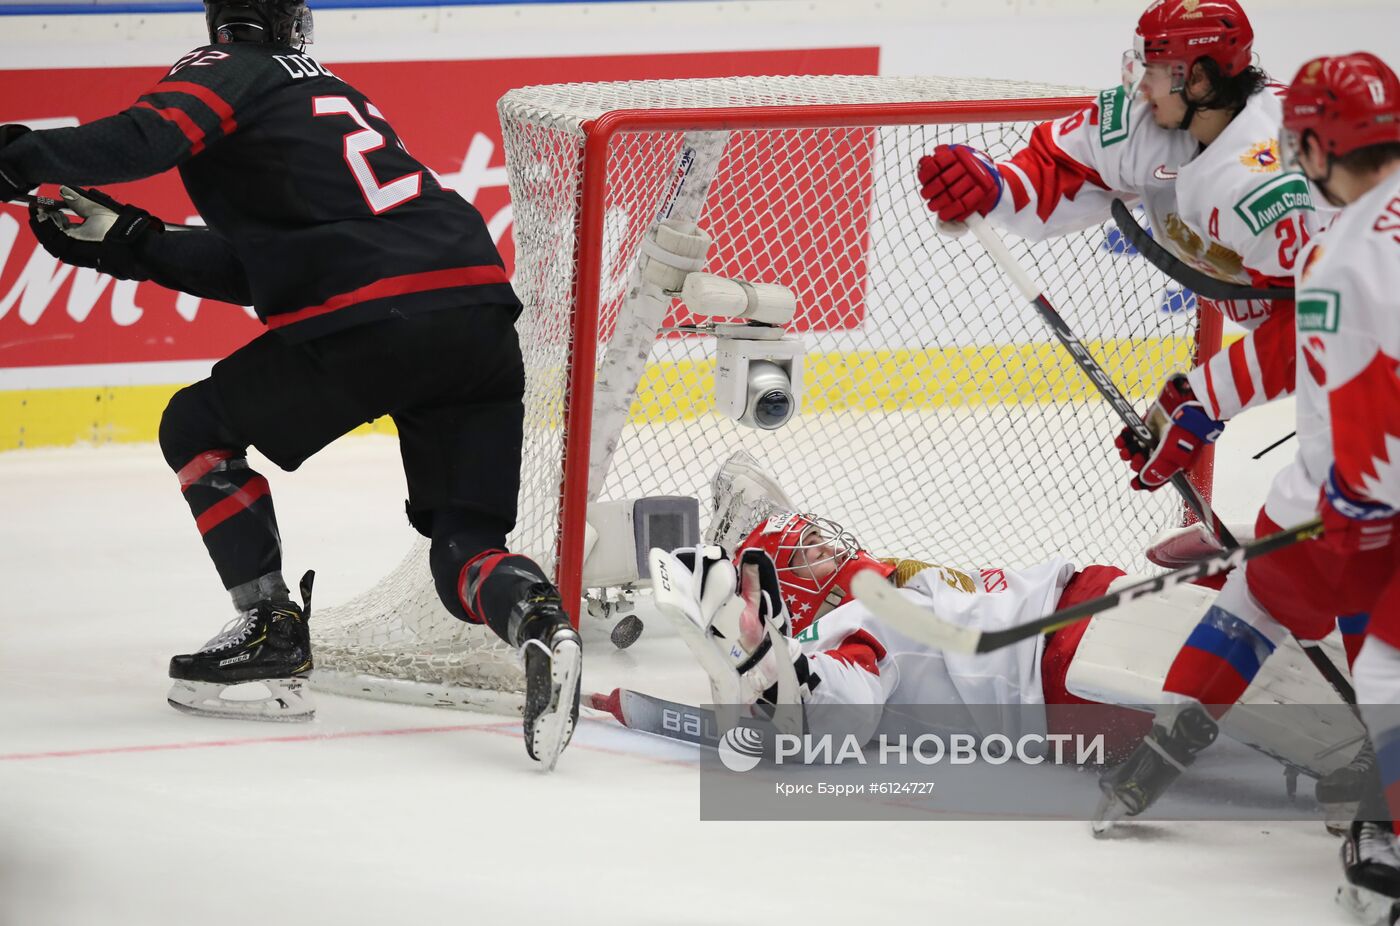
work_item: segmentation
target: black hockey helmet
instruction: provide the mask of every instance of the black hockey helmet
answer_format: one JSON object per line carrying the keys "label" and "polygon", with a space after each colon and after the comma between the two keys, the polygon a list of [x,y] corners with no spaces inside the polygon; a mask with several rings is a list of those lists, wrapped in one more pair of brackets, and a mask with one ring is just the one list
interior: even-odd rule
{"label": "black hockey helmet", "polygon": [[234,42],[249,42],[300,48],[313,40],[312,13],[303,0],[204,0],[209,35],[211,44],[226,44]]}

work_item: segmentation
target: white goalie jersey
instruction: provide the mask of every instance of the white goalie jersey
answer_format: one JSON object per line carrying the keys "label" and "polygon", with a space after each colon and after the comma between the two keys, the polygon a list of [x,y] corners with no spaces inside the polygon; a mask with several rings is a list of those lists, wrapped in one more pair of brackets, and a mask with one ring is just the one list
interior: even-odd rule
{"label": "white goalie jersey", "polygon": [[[1010,710],[996,717],[997,729],[1009,734],[1023,717],[1022,705],[1044,705],[1040,671],[1043,637],[1036,636],[1018,645],[983,654],[941,652],[892,630],[858,600],[850,599],[808,626],[797,638],[811,670],[821,679],[809,697],[808,704],[871,705],[884,709],[872,711],[867,735],[903,732],[897,705],[965,705],[988,710],[1004,705]],[[1060,557],[1025,570],[985,569],[975,574],[944,567],[927,568],[909,580],[902,590],[948,622],[985,629],[1003,629],[1050,613],[1075,570],[1070,562]],[[968,727],[977,728],[975,708]],[[1039,713],[1038,727],[1044,726],[1043,711]]]}
{"label": "white goalie jersey", "polygon": [[[1213,143],[1203,148],[1188,132],[1160,127],[1153,120],[1150,105],[1119,88],[1105,91],[1086,110],[1036,127],[1028,146],[996,166],[1003,182],[1003,194],[989,217],[996,225],[1035,241],[1099,224],[1107,220],[1112,199],[1143,204],[1155,238],[1184,262],[1222,281],[1249,286],[1290,288],[1300,253],[1318,228],[1308,184],[1300,174],[1283,172],[1276,137],[1281,120],[1281,102],[1272,88],[1256,94]],[[1192,387],[1214,418],[1227,419],[1247,408],[1291,393],[1295,381],[1292,303],[1251,300],[1212,303],[1251,333],[1190,374]]]}

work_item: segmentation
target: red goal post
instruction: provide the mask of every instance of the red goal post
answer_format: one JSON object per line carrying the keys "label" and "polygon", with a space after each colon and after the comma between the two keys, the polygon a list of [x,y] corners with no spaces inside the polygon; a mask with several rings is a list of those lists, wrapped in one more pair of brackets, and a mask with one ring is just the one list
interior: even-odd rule
{"label": "red goal post", "polygon": [[[565,418],[566,439],[561,497],[557,581],[567,604],[581,599],[585,525],[589,500],[588,474],[598,337],[608,159],[616,136],[637,132],[664,132],[850,128],[885,126],[1023,122],[1038,123],[1066,116],[1094,102],[1092,96],[1066,96],[1037,99],[963,100],[869,104],[860,103],[701,108],[613,110],[584,122],[582,185],[576,240],[576,311],[569,374],[570,401]],[[1223,322],[1219,312],[1206,305],[1199,314],[1193,362],[1197,364],[1220,348]],[[1192,479],[1207,500],[1211,497],[1214,449],[1210,447],[1192,472]],[[1194,516],[1183,505],[1183,517],[1190,521]]]}
{"label": "red goal post", "polygon": [[[1143,570],[1145,543],[1160,529],[1182,523],[1182,504],[1167,493],[1134,493],[1111,443],[1120,426],[1109,407],[973,239],[941,236],[913,185],[916,159],[939,143],[965,143],[1004,159],[1024,145],[1034,125],[1088,104],[1084,90],[1000,81],[872,77],[749,77],[526,87],[507,93],[499,103],[511,195],[515,287],[526,307],[517,323],[526,370],[525,419],[518,520],[510,548],[534,556],[556,580],[575,621],[584,588],[585,525],[590,502],[660,495],[696,497],[708,526],[711,478],[731,453],[746,451],[804,508],[844,524],[871,551],[965,568],[1030,565],[1060,554],[1082,566],[1098,561]],[[313,623],[318,688],[426,704],[519,710],[522,680],[514,653],[481,628],[458,622],[440,605],[420,540],[399,566],[350,603],[322,609]],[[1187,298],[1104,224],[1036,244],[1008,237],[1008,247],[1037,274],[1065,318],[1132,402],[1146,403],[1167,374],[1219,349],[1219,317],[1204,311],[1200,328]],[[785,286],[797,296],[797,314],[785,330],[804,345],[801,410],[774,432],[751,429],[716,412],[714,339],[662,330],[696,321],[678,299],[638,284],[643,243],[663,215],[699,225],[714,241],[703,268],[722,277]]]}

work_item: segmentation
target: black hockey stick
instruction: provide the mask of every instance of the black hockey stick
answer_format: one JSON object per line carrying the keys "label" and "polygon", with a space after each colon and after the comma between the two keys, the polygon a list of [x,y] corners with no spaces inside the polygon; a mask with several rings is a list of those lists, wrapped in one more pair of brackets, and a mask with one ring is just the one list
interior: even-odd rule
{"label": "black hockey stick", "polygon": [[860,572],[852,582],[854,594],[878,617],[901,633],[938,649],[967,653],[987,653],[1060,628],[1163,589],[1221,573],[1250,560],[1322,535],[1321,518],[1315,519],[1207,558],[1186,567],[1124,586],[1103,596],[1062,609],[1040,618],[1000,630],[987,631],[951,624],[907,596],[873,571]]}
{"label": "black hockey stick", "polygon": [[1294,289],[1272,288],[1258,289],[1219,280],[1182,262],[1151,236],[1134,218],[1128,206],[1118,199],[1114,199],[1110,208],[1111,214],[1122,235],[1141,253],[1143,257],[1169,277],[1202,297],[1218,301],[1251,300],[1293,300]]}
{"label": "black hockey stick", "polygon": [[[1156,440],[1145,423],[1046,298],[1040,288],[1024,269],[999,236],[980,216],[972,215],[967,223],[984,247],[1030,301],[1120,417],[1144,446],[1151,446]],[[1183,472],[1177,472],[1170,481],[1200,520],[1208,526],[1220,541],[1227,554],[1238,548],[1238,542],[1222,521],[1214,513]],[[1299,645],[1318,671],[1347,703],[1355,704],[1355,695],[1351,686],[1337,668],[1316,644],[1298,640]],[[1290,299],[1293,291],[1281,291]]]}
{"label": "black hockey stick", "polygon": [[[1157,439],[1145,422],[1045,296],[1039,286],[1024,269],[999,236],[982,217],[974,214],[967,221],[967,225],[990,255],[1029,301],[1072,356],[1077,364],[1143,446],[1152,447]],[[1207,525],[1227,550],[1238,547],[1238,543],[1223,521],[1218,518],[1183,471],[1171,476],[1171,483],[1200,520]]]}
{"label": "black hockey stick", "polygon": [[[1257,289],[1221,281],[1189,266],[1170,253],[1137,222],[1128,206],[1121,199],[1114,199],[1110,208],[1112,216],[1121,233],[1147,260],[1172,279],[1205,298],[1220,301],[1243,300],[1294,300],[1294,289],[1273,288]],[[1295,637],[1305,654],[1329,683],[1348,704],[1355,704],[1354,690],[1345,677],[1314,642],[1306,642]],[[1286,437],[1254,456],[1255,461],[1286,441]],[[1229,546],[1222,536],[1222,543]]]}

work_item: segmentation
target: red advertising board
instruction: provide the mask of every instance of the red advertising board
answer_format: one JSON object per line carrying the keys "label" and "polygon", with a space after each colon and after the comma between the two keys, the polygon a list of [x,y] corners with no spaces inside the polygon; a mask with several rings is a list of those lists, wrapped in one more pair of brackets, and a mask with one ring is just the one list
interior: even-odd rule
{"label": "red advertising board", "polygon": [[[478,207],[492,228],[510,268],[509,201],[495,101],[510,87],[541,83],[771,74],[875,74],[878,69],[878,48],[850,48],[530,59],[356,63],[327,65],[370,97],[390,119],[411,151]],[[214,359],[225,355],[263,330],[246,309],[180,295],[153,284],[118,283],[93,272],[59,265],[32,240],[22,207],[0,204],[0,368]],[[162,76],[164,68],[127,68],[0,71],[1,120],[53,125],[84,123],[125,108]],[[160,176],[107,188],[117,198],[135,202],[174,223],[196,219],[174,171]]]}

